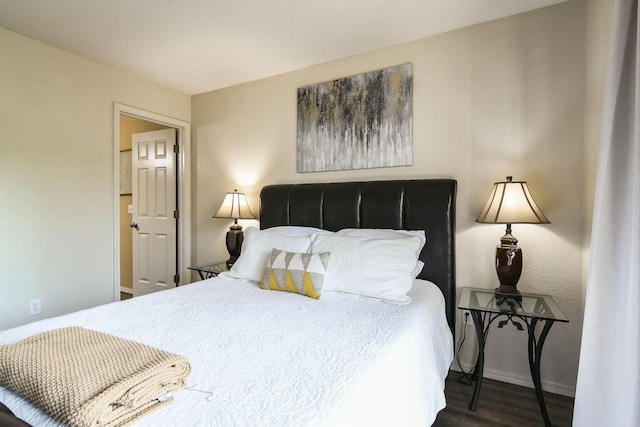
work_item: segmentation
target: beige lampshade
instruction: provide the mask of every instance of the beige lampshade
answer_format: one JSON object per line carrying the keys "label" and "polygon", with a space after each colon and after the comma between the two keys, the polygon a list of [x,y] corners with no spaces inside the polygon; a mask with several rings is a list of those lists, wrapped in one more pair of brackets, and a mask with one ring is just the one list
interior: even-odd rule
{"label": "beige lampshade", "polygon": [[514,181],[510,176],[504,181],[494,183],[491,193],[485,207],[477,218],[475,222],[484,223],[507,224],[529,223],[534,224],[546,224],[550,223],[535,202],[525,181]]}
{"label": "beige lampshade", "polygon": [[250,209],[246,197],[244,193],[238,193],[236,189],[234,192],[227,192],[222,204],[218,210],[214,215],[213,218],[240,219],[255,219],[255,216]]}

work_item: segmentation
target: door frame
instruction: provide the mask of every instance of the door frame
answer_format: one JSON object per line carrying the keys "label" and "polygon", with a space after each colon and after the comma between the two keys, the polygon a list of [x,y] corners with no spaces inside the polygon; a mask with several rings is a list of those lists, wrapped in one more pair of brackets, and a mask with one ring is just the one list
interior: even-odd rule
{"label": "door frame", "polygon": [[181,286],[189,275],[187,267],[191,260],[191,128],[190,123],[177,119],[118,103],[114,103],[113,118],[113,139],[114,177],[113,186],[114,208],[113,234],[114,244],[113,248],[114,258],[113,296],[115,301],[120,301],[120,202],[119,185],[120,163],[119,155],[120,149],[120,115],[125,115],[175,128],[177,132],[177,143],[180,148],[180,152],[177,175],[178,179],[178,208],[180,215],[178,222],[179,232],[177,245],[180,281]]}

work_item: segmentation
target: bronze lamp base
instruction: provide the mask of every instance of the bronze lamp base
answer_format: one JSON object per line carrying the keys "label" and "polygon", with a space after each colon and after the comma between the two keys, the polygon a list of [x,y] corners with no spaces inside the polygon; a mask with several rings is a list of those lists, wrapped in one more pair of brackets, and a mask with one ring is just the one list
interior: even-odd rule
{"label": "bronze lamp base", "polygon": [[517,245],[517,239],[511,235],[511,228],[509,223],[505,235],[501,239],[501,243],[496,250],[496,271],[501,285],[495,289],[495,296],[501,298],[513,298],[519,301],[523,300],[521,294],[517,289],[516,286],[521,275],[522,267],[522,251]]}
{"label": "bronze lamp base", "polygon": [[230,228],[226,235],[226,246],[230,256],[229,260],[226,261],[226,265],[229,270],[239,257],[241,253],[241,249],[244,238],[242,228],[241,226],[237,224],[237,220]]}

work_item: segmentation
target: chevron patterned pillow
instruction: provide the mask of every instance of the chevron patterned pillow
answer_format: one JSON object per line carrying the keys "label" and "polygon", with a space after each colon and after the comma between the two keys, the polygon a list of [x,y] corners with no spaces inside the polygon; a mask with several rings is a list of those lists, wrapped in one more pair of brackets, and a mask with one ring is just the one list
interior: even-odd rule
{"label": "chevron patterned pillow", "polygon": [[267,263],[262,281],[259,286],[263,289],[282,291],[295,293],[307,296],[312,298],[319,299],[321,294],[325,273],[327,269],[330,257],[330,252],[320,253],[298,253],[288,252],[277,249],[273,249]]}

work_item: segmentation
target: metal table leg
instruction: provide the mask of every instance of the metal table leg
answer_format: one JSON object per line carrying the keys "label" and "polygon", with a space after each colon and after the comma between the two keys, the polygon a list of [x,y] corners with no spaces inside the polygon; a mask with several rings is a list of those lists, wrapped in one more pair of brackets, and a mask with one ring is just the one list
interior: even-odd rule
{"label": "metal table leg", "polygon": [[538,339],[536,339],[535,330],[539,318],[533,318],[528,326],[528,350],[529,366],[538,401],[544,421],[546,427],[550,427],[551,425],[550,419],[547,411],[542,388],[541,385],[540,372],[541,356],[544,342],[550,329],[554,322],[553,320],[546,320],[543,328]]}
{"label": "metal table leg", "polygon": [[479,311],[471,310],[471,316],[472,316],[476,332],[479,346],[477,359],[473,375],[476,381],[472,399],[469,406],[470,411],[471,410],[475,412],[483,377],[484,358],[485,336],[484,325],[481,313]]}

